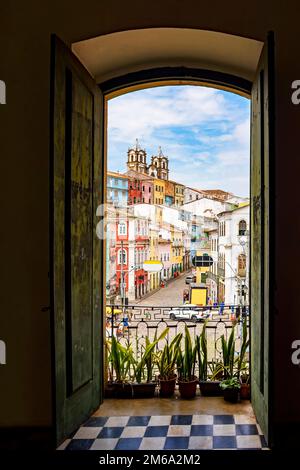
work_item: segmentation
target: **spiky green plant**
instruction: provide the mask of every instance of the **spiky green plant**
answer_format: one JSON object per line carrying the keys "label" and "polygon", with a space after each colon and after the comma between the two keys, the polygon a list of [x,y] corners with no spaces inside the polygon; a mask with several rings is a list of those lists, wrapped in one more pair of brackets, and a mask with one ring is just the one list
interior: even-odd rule
{"label": "spiky green plant", "polygon": [[146,336],[145,341],[145,346],[143,346],[143,351],[140,360],[134,359],[132,362],[134,373],[134,377],[137,383],[141,383],[145,378],[148,383],[152,380],[153,376],[153,369],[155,362],[155,348],[159,342],[168,334],[169,328],[167,327],[160,335],[157,339],[157,331],[155,334],[154,341],[151,342],[148,336]]}
{"label": "spiky green plant", "polygon": [[207,348],[206,327],[207,321],[205,321],[201,334],[196,336],[195,341],[196,354],[196,358],[198,362],[199,370],[199,380],[204,381],[208,380],[207,379]]}
{"label": "spiky green plant", "polygon": [[187,326],[185,326],[184,349],[183,353],[179,348],[177,356],[177,368],[179,375],[179,380],[188,382],[194,380],[195,373],[196,355],[197,351],[196,346],[197,345],[193,346],[189,330]]}
{"label": "spiky green plant", "polygon": [[108,357],[108,361],[111,366],[110,375],[111,381],[115,375],[115,381],[121,383],[129,380],[130,376],[130,368],[132,363],[133,357],[133,352],[130,344],[127,345],[127,347],[122,346],[113,335],[110,342],[107,340],[107,347],[109,352]]}
{"label": "spiky green plant", "polygon": [[234,368],[236,360],[235,355],[235,327],[232,327],[232,329],[227,342],[224,335],[224,333],[221,337],[222,352],[223,358],[224,378],[226,379],[234,376]]}
{"label": "spiky green plant", "polygon": [[181,341],[182,337],[182,333],[178,333],[169,344],[168,338],[165,345],[163,349],[157,357],[156,362],[159,372],[160,378],[163,380],[168,380],[173,377],[174,377],[176,368],[176,363]]}
{"label": "spiky green plant", "polygon": [[246,319],[243,320],[242,337],[242,342],[238,358],[237,367],[237,375],[239,379],[241,372],[245,370],[246,365],[244,360],[247,349],[249,346],[247,323]]}

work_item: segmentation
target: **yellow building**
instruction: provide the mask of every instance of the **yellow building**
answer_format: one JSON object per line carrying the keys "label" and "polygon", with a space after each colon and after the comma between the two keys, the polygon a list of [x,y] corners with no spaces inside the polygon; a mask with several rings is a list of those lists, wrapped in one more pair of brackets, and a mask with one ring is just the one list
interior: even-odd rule
{"label": "yellow building", "polygon": [[[158,244],[159,236],[159,229],[157,226],[151,225],[149,229],[149,233],[150,241],[149,248],[150,252],[149,253],[149,257],[150,261],[159,260],[159,248]],[[159,273],[150,273],[150,290],[153,290],[159,287]]]}
{"label": "yellow building", "polygon": [[175,200],[175,206],[179,206],[183,205],[184,201],[184,190],[185,186],[181,184],[175,183],[175,190],[174,194]]}
{"label": "yellow building", "polygon": [[183,268],[183,251],[184,247],[183,242],[183,232],[179,229],[173,226],[171,226],[171,254],[172,272],[173,275],[176,272],[182,272]]}
{"label": "yellow building", "polygon": [[161,205],[165,203],[165,181],[161,179],[154,178],[153,183],[153,203],[157,205]]}

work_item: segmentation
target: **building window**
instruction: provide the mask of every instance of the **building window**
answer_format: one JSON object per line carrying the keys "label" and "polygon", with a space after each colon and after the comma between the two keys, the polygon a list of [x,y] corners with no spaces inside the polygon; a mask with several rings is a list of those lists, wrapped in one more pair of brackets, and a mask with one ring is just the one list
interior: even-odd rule
{"label": "building window", "polygon": [[238,257],[238,275],[241,277],[246,277],[246,256],[244,254],[240,254]]}
{"label": "building window", "polygon": [[144,198],[143,196],[142,200],[143,204],[145,202]]}
{"label": "building window", "polygon": [[142,190],[145,191],[145,186],[142,186]]}
{"label": "building window", "polygon": [[123,265],[126,265],[127,263],[127,254],[125,249],[119,249],[118,252],[118,264],[121,265],[123,261]]}
{"label": "building window", "polygon": [[118,235],[123,235],[123,236],[125,235],[126,237],[127,231],[127,226],[125,222],[120,222],[118,225]]}
{"label": "building window", "polygon": [[239,236],[241,236],[246,235],[247,225],[245,220],[241,220],[239,223],[239,227],[238,232]]}
{"label": "building window", "polygon": [[149,187],[149,193],[151,193],[151,187]]}

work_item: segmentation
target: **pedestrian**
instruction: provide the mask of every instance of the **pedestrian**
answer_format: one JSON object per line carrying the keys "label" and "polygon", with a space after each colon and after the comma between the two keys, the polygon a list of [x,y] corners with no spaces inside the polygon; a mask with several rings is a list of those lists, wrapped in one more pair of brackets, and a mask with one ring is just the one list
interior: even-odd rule
{"label": "pedestrian", "polygon": [[224,302],[223,300],[220,304],[219,314],[220,316],[223,315],[224,311],[224,306],[225,308]]}

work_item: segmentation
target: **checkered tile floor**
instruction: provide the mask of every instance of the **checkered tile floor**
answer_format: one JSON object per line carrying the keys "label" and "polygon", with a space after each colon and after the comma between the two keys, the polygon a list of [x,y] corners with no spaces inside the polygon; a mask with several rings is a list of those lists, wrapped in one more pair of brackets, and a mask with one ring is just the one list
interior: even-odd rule
{"label": "checkered tile floor", "polygon": [[144,450],[181,449],[251,449],[255,450],[267,448],[265,440],[258,425],[247,416],[239,415],[176,415],[168,416],[162,415],[160,416],[125,416],[103,417],[91,417],[71,438],[66,440],[59,448],[59,450]]}

